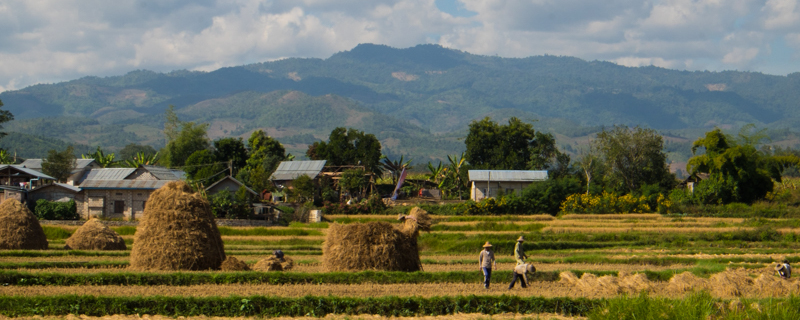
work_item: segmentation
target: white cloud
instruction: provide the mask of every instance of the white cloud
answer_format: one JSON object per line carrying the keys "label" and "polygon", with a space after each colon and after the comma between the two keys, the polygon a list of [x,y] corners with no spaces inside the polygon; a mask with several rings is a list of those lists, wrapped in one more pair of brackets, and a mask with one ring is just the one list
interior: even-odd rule
{"label": "white cloud", "polygon": [[431,42],[473,53],[517,57],[545,54],[568,55],[590,60],[601,59],[631,66],[653,65],[671,68],[702,68],[752,70],[779,70],[780,61],[772,60],[774,41],[786,41],[781,50],[794,50],[787,55],[797,59],[800,51],[800,7],[795,0],[606,0],[459,0],[465,9],[477,13],[470,17],[454,17],[438,10],[433,0],[167,0],[155,1],[133,0],[102,1],[98,0],[33,0],[0,2],[0,67],[0,91],[20,88],[34,83],[62,81],[89,75],[114,75],[141,68],[162,71],[179,69],[212,70],[220,67],[272,60],[283,57],[327,57],[336,52],[350,49],[359,43],[379,43],[401,48]]}

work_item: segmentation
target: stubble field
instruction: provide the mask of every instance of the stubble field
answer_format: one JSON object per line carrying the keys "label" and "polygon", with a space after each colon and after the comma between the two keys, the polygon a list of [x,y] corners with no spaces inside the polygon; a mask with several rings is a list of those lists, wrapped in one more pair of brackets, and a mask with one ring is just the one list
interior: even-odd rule
{"label": "stubble field", "polygon": [[[717,306],[717,312],[730,316],[736,312],[729,305],[744,302],[743,313],[758,307],[761,313],[769,313],[771,303],[792,304],[800,290],[800,282],[776,278],[773,266],[779,260],[800,261],[799,219],[758,219],[666,217],[655,214],[618,214],[614,215],[516,216],[433,216],[436,222],[431,233],[422,233],[419,240],[424,271],[416,273],[384,272],[334,273],[321,270],[322,246],[329,224],[379,221],[395,223],[395,216],[326,216],[330,222],[310,224],[294,223],[288,227],[248,228],[220,227],[227,254],[252,265],[279,249],[297,262],[290,272],[135,272],[127,269],[129,252],[71,251],[63,249],[65,240],[77,227],[45,225],[51,247],[44,251],[0,251],[0,314],[7,316],[47,316],[64,317],[68,314],[103,315],[114,312],[120,320],[139,315],[200,317],[205,316],[345,316],[369,318],[371,314],[402,316],[431,316],[473,319],[490,315],[494,318],[522,317],[541,318],[598,317],[591,311],[612,308],[616,300],[674,303],[706,299]],[[538,268],[527,288],[507,289],[514,264],[512,253],[518,236],[524,236],[528,260]],[[477,258],[483,242],[493,243],[498,262],[490,289],[482,288]],[[131,249],[135,227],[121,227],[117,229]]]}

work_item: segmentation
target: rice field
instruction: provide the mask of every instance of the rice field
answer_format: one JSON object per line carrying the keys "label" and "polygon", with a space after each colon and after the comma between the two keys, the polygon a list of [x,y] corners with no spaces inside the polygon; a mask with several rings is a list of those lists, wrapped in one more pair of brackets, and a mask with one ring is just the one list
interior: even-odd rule
{"label": "rice field", "polygon": [[[391,298],[446,299],[464,297],[508,299],[545,299],[538,311],[511,312],[489,311],[440,315],[431,318],[480,319],[490,315],[495,319],[522,317],[534,319],[581,319],[589,315],[590,309],[566,312],[551,305],[548,299],[568,299],[568,304],[597,306],[607,301],[646,293],[652,299],[677,299],[683,301],[700,292],[705,292],[717,302],[726,304],[735,299],[791,299],[800,292],[798,279],[780,280],[772,269],[777,261],[800,262],[800,222],[796,219],[695,218],[662,216],[657,214],[615,214],[611,215],[519,216],[433,216],[435,224],[430,233],[421,233],[418,240],[423,271],[411,274],[375,272],[363,280],[349,278],[346,274],[327,273],[322,267],[322,246],[331,223],[354,223],[374,221],[397,223],[396,216],[327,216],[328,222],[311,224],[293,223],[287,227],[220,227],[226,253],[250,265],[270,256],[273,250],[281,249],[296,262],[293,270],[280,274],[249,271],[236,273],[216,271],[131,273],[128,267],[135,227],[112,228],[120,233],[128,246],[128,251],[80,251],[64,249],[65,240],[78,228],[74,226],[45,225],[50,249],[41,251],[19,250],[0,251],[0,297],[37,300],[78,295],[106,299],[138,299],[142,297],[165,297],[193,299],[272,297],[297,300],[345,298],[360,299]],[[512,253],[518,236],[524,236],[528,261],[536,266],[538,273],[524,290],[518,286],[508,291],[511,271],[515,265]],[[498,264],[490,288],[484,290],[477,260],[482,244],[487,241],[493,243]],[[147,279],[167,276],[186,277],[186,273],[206,280],[190,284],[148,284]],[[130,275],[130,284],[101,284],[100,278],[115,274]],[[38,315],[77,319],[66,312],[34,308]],[[69,277],[87,280],[63,286],[53,282]],[[0,306],[0,315],[30,316],[32,311],[14,314]],[[327,313],[318,315],[340,320],[348,315]],[[186,313],[171,315],[202,319],[208,317]],[[349,316],[368,319],[375,316],[367,313]],[[115,315],[107,319],[127,319],[133,315]],[[286,280],[284,275],[307,280]],[[429,315],[413,309],[419,317]],[[144,316],[155,320],[164,315]],[[439,279],[420,282],[414,279]]]}

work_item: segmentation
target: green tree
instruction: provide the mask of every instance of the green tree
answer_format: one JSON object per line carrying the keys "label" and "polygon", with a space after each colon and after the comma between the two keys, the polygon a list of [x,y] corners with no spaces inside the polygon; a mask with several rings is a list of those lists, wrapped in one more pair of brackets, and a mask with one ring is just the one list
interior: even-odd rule
{"label": "green tree", "polygon": [[380,163],[381,155],[381,145],[378,139],[372,134],[367,134],[352,128],[348,129],[339,126],[332,131],[327,142],[316,142],[309,146],[306,155],[313,160],[327,160],[327,164],[336,166],[353,165],[360,165],[365,167],[367,171],[377,175],[381,174],[381,167]]}
{"label": "green tree", "polygon": [[[3,129],[2,124],[7,122],[13,120],[14,118],[10,111],[6,110],[0,110],[0,130],[2,130]],[[8,134],[5,132],[0,131],[0,139]],[[0,101],[0,107],[4,106],[1,100]]]}
{"label": "green tree", "polygon": [[[687,164],[687,170],[690,174],[705,173],[709,174],[709,179],[698,184],[698,200],[706,203],[751,202],[761,199],[773,190],[773,179],[780,181],[780,172],[775,168],[771,167],[767,157],[761,154],[752,143],[760,140],[743,139],[744,144],[739,145],[723,133],[719,128],[715,129],[706,133],[704,137],[695,141],[692,146],[692,152],[695,156],[690,159]],[[701,148],[705,151],[702,155],[697,153]]]}
{"label": "green tree", "polygon": [[465,140],[466,150],[464,156],[472,167],[482,169],[509,170],[523,170],[532,169],[545,170],[550,169],[559,154],[553,135],[535,131],[532,124],[526,123],[515,117],[510,118],[507,125],[500,125],[487,117],[479,121],[473,121],[469,126],[469,132]]}
{"label": "green tree", "polygon": [[445,185],[448,185],[450,190],[454,189],[458,192],[459,200],[463,199],[461,192],[468,189],[467,185],[468,179],[467,175],[468,171],[467,165],[464,153],[459,156],[453,155],[448,155],[449,166],[447,168],[445,180]]}
{"label": "green tree", "polygon": [[223,138],[213,141],[214,149],[214,155],[217,162],[226,162],[231,165],[235,172],[247,165],[248,154],[242,138],[234,138],[230,137],[228,138]]}
{"label": "green tree", "polygon": [[256,130],[251,135],[247,141],[247,148],[249,152],[244,168],[238,172],[237,179],[243,182],[255,190],[259,192],[266,190],[272,190],[273,188],[269,178],[281,161],[289,160],[281,143],[269,136],[262,130]]}
{"label": "green tree", "polygon": [[645,185],[658,185],[665,191],[671,189],[675,183],[675,178],[669,171],[666,161],[666,155],[663,151],[663,138],[654,130],[637,127],[631,128],[624,126],[615,126],[610,130],[603,129],[598,135],[594,143],[603,162],[607,167],[604,178],[607,186],[622,192],[633,192]]}
{"label": "green tree", "polygon": [[368,182],[365,176],[366,171],[359,169],[350,169],[344,171],[340,180],[339,181],[340,188],[348,192],[351,199],[362,196],[363,192],[366,187]]}
{"label": "green tree", "polygon": [[195,151],[186,161],[183,170],[186,174],[188,179],[202,182],[207,185],[208,185],[220,179],[225,176],[221,172],[226,169],[226,165],[218,162],[213,152],[206,149]]}
{"label": "green tree", "polygon": [[169,141],[166,145],[163,160],[167,166],[176,167],[180,167],[185,165],[186,161],[194,152],[211,148],[207,133],[208,124],[196,124],[192,122],[181,123],[180,131],[177,134],[174,140]]}
{"label": "green tree", "polygon": [[14,157],[12,158],[11,156],[6,150],[0,149],[0,164],[13,164],[17,161],[15,161],[16,157]]}
{"label": "green tree", "polygon": [[76,167],[76,157],[72,145],[69,145],[66,149],[60,152],[55,150],[50,150],[47,157],[42,161],[42,169],[44,173],[53,177],[60,182],[65,182],[72,172]]}
{"label": "green tree", "polygon": [[313,179],[306,175],[301,175],[292,181],[293,192],[296,198],[297,202],[305,202],[313,199],[316,192],[316,187],[315,187]]}

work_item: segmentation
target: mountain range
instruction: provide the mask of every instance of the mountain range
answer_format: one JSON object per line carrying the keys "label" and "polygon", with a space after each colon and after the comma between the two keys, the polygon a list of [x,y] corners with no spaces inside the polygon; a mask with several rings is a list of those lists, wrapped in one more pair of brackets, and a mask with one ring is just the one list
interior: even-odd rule
{"label": "mountain range", "polygon": [[[323,139],[337,126],[353,127],[377,135],[390,159],[404,155],[422,163],[464,151],[463,138],[471,121],[489,116],[500,122],[512,116],[533,122],[536,129],[555,133],[561,148],[573,153],[602,127],[619,124],[657,129],[667,137],[674,160],[685,160],[689,143],[714,126],[732,130],[749,123],[769,128],[777,140],[793,145],[799,141],[793,129],[800,125],[800,72],[779,76],[748,72],[678,71],[655,67],[626,67],[607,62],[546,55],[521,58],[482,56],[429,44],[402,49],[364,43],[348,51],[337,53],[326,59],[295,58],[224,68],[210,72],[180,70],[167,73],[138,70],[121,76],[84,78],[55,84],[42,84],[0,94],[6,109],[14,114],[15,120],[4,125],[11,135],[0,141],[0,146],[28,157],[39,156],[49,146],[57,147],[60,141],[78,145],[80,150],[100,146],[111,152],[133,142],[163,147],[163,115],[168,105],[174,105],[181,120],[209,123],[209,136],[213,139],[226,136],[247,137],[252,130],[263,129],[286,145],[291,152],[301,156],[308,144]],[[38,149],[19,141],[42,141]]]}

